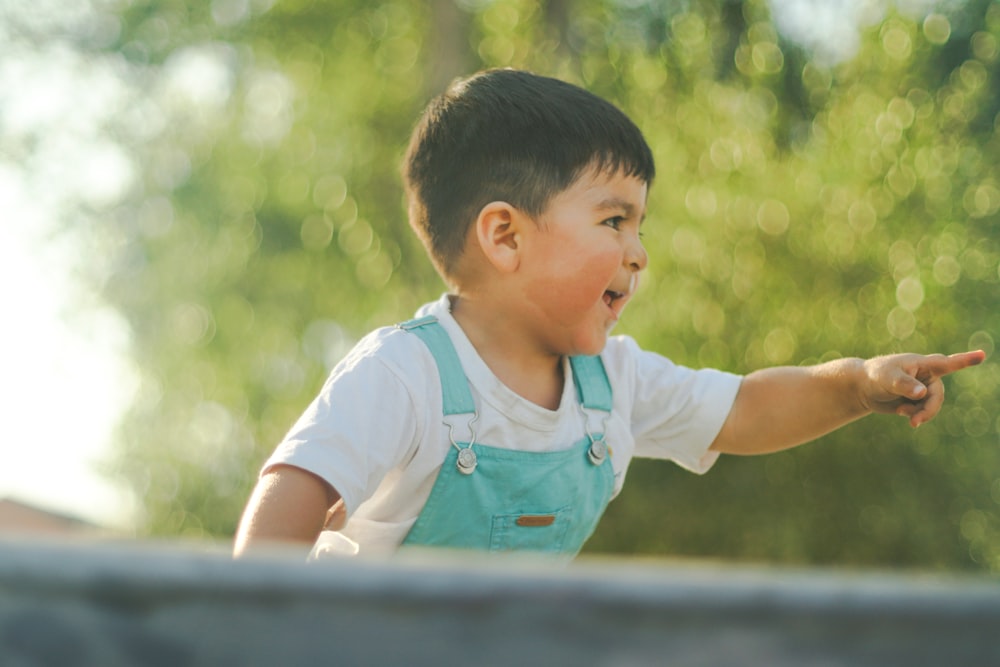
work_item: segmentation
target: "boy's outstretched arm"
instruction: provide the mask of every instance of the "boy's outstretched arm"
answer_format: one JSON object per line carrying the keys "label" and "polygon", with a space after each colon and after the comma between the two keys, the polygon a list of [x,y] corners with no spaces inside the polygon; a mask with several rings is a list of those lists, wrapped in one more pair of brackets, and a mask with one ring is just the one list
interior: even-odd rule
{"label": "boy's outstretched arm", "polygon": [[285,465],[277,465],[260,478],[248,502],[237,531],[234,547],[234,556],[238,557],[261,547],[280,545],[301,547],[303,551],[309,551],[323,527],[327,512],[339,499],[339,494],[328,484],[318,477],[302,469]]}
{"label": "boy's outstretched arm", "polygon": [[939,355],[899,354],[868,359],[842,359],[810,367],[776,367],[753,372],[745,377],[729,415],[711,447],[715,451],[734,454],[758,454],[781,450],[810,441],[872,412],[897,414],[908,418],[912,426],[916,427],[932,419],[940,409],[944,398],[943,376],[980,363],[986,358],[983,351],[972,351],[949,356]]}

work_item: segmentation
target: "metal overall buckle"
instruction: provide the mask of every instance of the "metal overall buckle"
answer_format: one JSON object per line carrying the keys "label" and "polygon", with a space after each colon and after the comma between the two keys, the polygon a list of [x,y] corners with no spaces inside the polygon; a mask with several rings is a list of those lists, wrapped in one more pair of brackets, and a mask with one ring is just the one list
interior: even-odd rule
{"label": "metal overall buckle", "polygon": [[588,414],[581,403],[578,403],[579,407],[584,419],[584,425],[586,434],[590,442],[590,445],[587,452],[588,458],[593,465],[600,466],[608,456],[609,452],[609,448],[605,439],[607,431],[607,426],[609,413],[605,413],[602,422],[602,433],[597,437],[590,431]]}
{"label": "metal overall buckle", "polygon": [[475,470],[478,464],[478,458],[475,452],[472,448],[476,441],[476,434],[473,426],[479,417],[478,411],[475,411],[468,425],[470,433],[470,440],[467,446],[463,447],[457,443],[454,437],[454,425],[446,421],[442,422],[449,428],[449,439],[451,443],[458,451],[456,466],[459,472],[465,475],[471,475]]}

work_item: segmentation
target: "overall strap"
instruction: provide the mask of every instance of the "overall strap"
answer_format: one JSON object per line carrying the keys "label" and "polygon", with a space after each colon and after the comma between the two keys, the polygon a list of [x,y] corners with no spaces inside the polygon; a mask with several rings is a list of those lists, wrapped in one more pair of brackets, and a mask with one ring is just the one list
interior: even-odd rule
{"label": "overall strap", "polygon": [[[435,316],[430,315],[398,324],[398,328],[415,334],[423,340],[435,358],[441,379],[444,415],[475,413],[475,405],[460,360],[448,335]],[[585,408],[608,412],[612,411],[612,391],[601,356],[570,356],[570,362],[579,400]]]}
{"label": "overall strap", "polygon": [[476,413],[476,408],[460,360],[448,335],[435,316],[432,315],[397,324],[396,327],[415,334],[424,341],[434,357],[438,368],[442,387],[443,411],[445,415]]}
{"label": "overall strap", "polygon": [[602,359],[598,354],[594,356],[574,356],[570,358],[574,381],[581,404],[586,408],[608,412],[612,411],[612,391]]}

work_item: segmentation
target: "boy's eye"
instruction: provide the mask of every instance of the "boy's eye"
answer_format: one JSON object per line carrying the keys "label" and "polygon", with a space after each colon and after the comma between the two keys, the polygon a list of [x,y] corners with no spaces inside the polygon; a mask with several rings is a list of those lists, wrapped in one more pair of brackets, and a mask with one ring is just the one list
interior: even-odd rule
{"label": "boy's eye", "polygon": [[603,223],[604,224],[616,230],[620,228],[621,225],[624,220],[624,218],[620,216],[616,216],[605,220]]}

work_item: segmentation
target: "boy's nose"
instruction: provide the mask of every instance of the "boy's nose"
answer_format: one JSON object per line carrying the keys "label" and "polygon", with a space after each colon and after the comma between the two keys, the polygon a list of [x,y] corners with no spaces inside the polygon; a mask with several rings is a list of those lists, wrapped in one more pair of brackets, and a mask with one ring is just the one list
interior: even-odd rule
{"label": "boy's nose", "polygon": [[630,269],[637,272],[645,269],[648,262],[648,255],[640,239],[636,237],[629,242],[625,257],[625,262]]}

